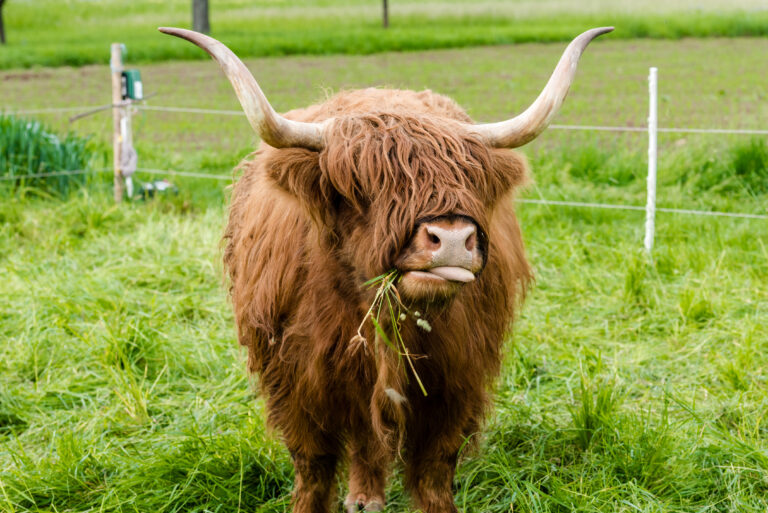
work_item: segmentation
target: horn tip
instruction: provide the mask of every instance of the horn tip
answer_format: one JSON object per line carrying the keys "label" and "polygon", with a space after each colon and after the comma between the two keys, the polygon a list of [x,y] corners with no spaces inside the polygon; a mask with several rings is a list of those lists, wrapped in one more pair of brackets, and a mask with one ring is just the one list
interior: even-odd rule
{"label": "horn tip", "polygon": [[174,36],[178,37],[192,41],[193,38],[202,35],[197,32],[190,30],[181,28],[173,27],[158,27],[158,31],[165,34]]}
{"label": "horn tip", "polygon": [[209,37],[194,31],[186,29],[173,27],[158,27],[158,31],[165,34],[174,36],[188,41],[207,50],[207,45],[211,45],[211,41],[215,42],[215,40],[211,40]]}
{"label": "horn tip", "polygon": [[579,44],[587,45],[590,42],[596,38],[602,35],[613,31],[615,27],[611,26],[607,26],[605,27],[600,27],[591,29],[584,32],[573,41],[574,43],[579,41]]}
{"label": "horn tip", "polygon": [[180,30],[184,30],[173,27],[158,27],[158,31],[162,33],[170,35],[174,35],[178,34]]}
{"label": "horn tip", "polygon": [[596,35],[597,36],[612,32],[615,28],[612,26],[605,26],[607,27],[602,27],[596,28],[592,30]]}

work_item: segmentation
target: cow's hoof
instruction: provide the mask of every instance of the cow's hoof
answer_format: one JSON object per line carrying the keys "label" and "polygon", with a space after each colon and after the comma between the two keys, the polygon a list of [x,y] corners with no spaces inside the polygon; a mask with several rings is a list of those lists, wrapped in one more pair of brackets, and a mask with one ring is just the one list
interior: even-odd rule
{"label": "cow's hoof", "polygon": [[383,511],[384,507],[383,501],[375,497],[369,500],[364,494],[360,494],[356,497],[352,497],[348,496],[344,503],[346,513],[375,512]]}

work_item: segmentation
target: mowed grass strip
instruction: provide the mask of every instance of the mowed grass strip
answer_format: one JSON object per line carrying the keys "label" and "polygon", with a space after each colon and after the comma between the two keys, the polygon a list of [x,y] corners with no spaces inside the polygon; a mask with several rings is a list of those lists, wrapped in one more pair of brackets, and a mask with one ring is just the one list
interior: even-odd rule
{"label": "mowed grass strip", "polygon": [[[390,4],[390,29],[381,28],[381,1],[355,2],[347,0],[313,0],[305,2],[226,0],[210,4],[213,36],[225,41],[241,56],[274,56],[304,54],[360,54],[531,42],[567,41],[582,31],[595,26],[616,25],[615,38],[743,37],[768,35],[768,14],[759,0],[737,0],[725,5],[714,0],[699,2],[612,2],[608,0],[576,4],[559,0],[536,2],[528,0],[470,2],[466,0],[435,2],[397,1]],[[187,0],[156,1],[139,0],[128,3],[115,0],[70,0],[64,4],[53,0],[37,0],[33,2],[9,2],[4,8],[8,43],[0,54],[0,69],[66,65],[73,66],[103,62],[108,58],[109,44],[116,41],[128,44],[129,58],[136,62],[207,58],[189,44],[159,36],[155,28],[160,25],[189,27],[191,6]]]}
{"label": "mowed grass strip", "polygon": [[[264,425],[261,399],[254,399],[235,333],[220,266],[219,239],[226,214],[224,183],[178,178],[181,194],[154,202],[113,205],[106,179],[62,202],[36,198],[35,191],[4,191],[0,209],[0,462],[0,511],[285,511],[293,478],[289,455]],[[768,505],[768,436],[763,415],[768,405],[768,223],[760,221],[659,214],[653,259],[641,254],[643,213],[574,209],[524,204],[517,206],[537,281],[510,336],[496,407],[481,438],[480,453],[468,453],[458,472],[456,496],[459,507],[469,512],[543,511],[764,511]],[[620,42],[590,49],[560,119],[579,123],[606,122],[621,113],[644,120],[646,64],[662,61],[671,75],[662,85],[664,119],[678,125],[759,127],[761,83],[752,41]],[[498,68],[501,48],[365,57],[250,61],[259,65],[314,70],[323,78],[345,68],[333,87],[368,85],[366,81],[445,90],[484,121],[527,104],[547,77],[563,45],[527,45],[521,49],[505,48],[514,68]],[[642,203],[644,137],[549,133],[528,149],[536,182],[525,194]],[[757,187],[764,144],[762,139],[662,136],[661,199],[683,204],[763,213],[768,195]],[[147,114],[137,123],[141,157],[155,164],[224,173],[251,147],[252,136],[243,119]],[[177,77],[166,93],[181,104],[236,108],[231,92],[213,63],[184,63],[151,70],[159,76]],[[100,91],[104,68],[41,70],[13,89],[15,99],[47,87],[71,104],[81,99],[67,88]],[[303,105],[318,95],[317,85],[306,77],[277,74],[275,92],[281,109]],[[398,478],[390,489],[391,511],[410,509]],[[191,77],[211,77],[209,90],[188,84]],[[696,85],[674,76],[717,77]],[[433,61],[444,54],[456,65],[451,71]],[[745,169],[742,186],[726,174]],[[494,81],[478,80],[479,73],[490,73]]]}

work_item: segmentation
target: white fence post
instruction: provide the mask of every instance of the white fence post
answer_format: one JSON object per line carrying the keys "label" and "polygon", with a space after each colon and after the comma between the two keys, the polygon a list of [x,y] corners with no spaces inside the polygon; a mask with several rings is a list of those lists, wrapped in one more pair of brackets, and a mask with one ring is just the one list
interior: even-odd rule
{"label": "white fence post", "polygon": [[646,204],[646,216],[644,246],[646,251],[650,253],[653,247],[655,228],[656,194],[657,170],[657,133],[658,129],[657,104],[657,68],[652,66],[649,70],[649,106],[648,129],[649,140],[648,151],[647,203]]}

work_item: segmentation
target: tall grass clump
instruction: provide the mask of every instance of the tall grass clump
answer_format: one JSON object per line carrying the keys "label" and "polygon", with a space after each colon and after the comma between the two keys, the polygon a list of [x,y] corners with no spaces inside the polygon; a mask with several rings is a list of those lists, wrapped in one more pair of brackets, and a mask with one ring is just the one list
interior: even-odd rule
{"label": "tall grass clump", "polygon": [[538,182],[544,180],[560,184],[585,184],[589,187],[603,187],[608,186],[623,187],[638,184],[645,176],[646,161],[643,151],[628,147],[619,142],[607,142],[600,139],[579,137],[567,140],[569,144],[558,147],[544,147],[534,151],[531,164]]}
{"label": "tall grass clump", "polygon": [[602,371],[602,359],[598,357],[595,370],[585,372],[582,368],[578,398],[575,405],[569,407],[575,432],[575,441],[582,450],[588,450],[594,443],[602,442],[609,442],[615,434],[617,418],[615,412],[623,400],[622,393],[614,381],[597,375]]}
{"label": "tall grass clump", "polygon": [[[32,187],[60,195],[64,195],[85,183],[87,173],[72,173],[76,171],[90,171],[94,155],[87,139],[71,133],[62,138],[57,135],[40,122],[10,115],[0,115],[0,180],[13,191],[19,188]],[[38,176],[49,173],[59,173],[54,176]]]}
{"label": "tall grass clump", "polygon": [[679,181],[683,184],[692,184],[698,191],[706,191],[728,193],[740,193],[754,196],[768,192],[768,143],[762,138],[753,138],[746,141],[739,141],[719,150],[709,151],[701,151],[690,155],[690,160],[687,164],[678,168],[689,170],[680,174]]}

